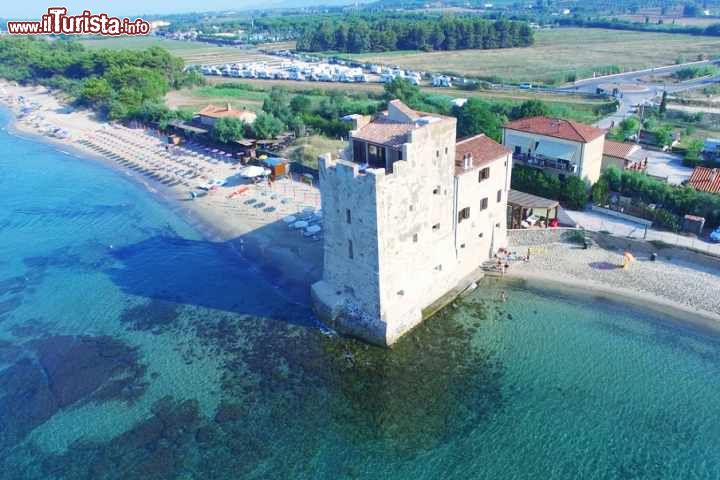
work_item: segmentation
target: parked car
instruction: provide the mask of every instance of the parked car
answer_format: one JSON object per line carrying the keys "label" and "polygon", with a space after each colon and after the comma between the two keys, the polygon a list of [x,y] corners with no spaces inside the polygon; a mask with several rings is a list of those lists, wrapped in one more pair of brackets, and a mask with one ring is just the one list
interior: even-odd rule
{"label": "parked car", "polygon": [[711,233],[710,236],[711,241],[718,243],[720,243],[720,227],[719,227]]}

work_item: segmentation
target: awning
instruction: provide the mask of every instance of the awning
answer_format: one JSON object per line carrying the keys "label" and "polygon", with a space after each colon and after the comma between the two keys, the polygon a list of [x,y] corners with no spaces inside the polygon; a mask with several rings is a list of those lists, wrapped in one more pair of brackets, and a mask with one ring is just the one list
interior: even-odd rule
{"label": "awning", "polygon": [[545,157],[550,158],[561,159],[569,161],[573,161],[575,156],[576,150],[574,146],[548,141],[541,141],[535,152],[536,155],[542,155]]}
{"label": "awning", "polygon": [[510,189],[508,193],[507,203],[514,206],[531,209],[535,208],[550,209],[557,207],[559,205],[558,201],[541,197],[527,193]]}
{"label": "awning", "polygon": [[521,147],[524,153],[530,150],[534,142],[532,138],[527,137],[510,133],[506,131],[505,138],[505,145],[512,149],[517,146]]}

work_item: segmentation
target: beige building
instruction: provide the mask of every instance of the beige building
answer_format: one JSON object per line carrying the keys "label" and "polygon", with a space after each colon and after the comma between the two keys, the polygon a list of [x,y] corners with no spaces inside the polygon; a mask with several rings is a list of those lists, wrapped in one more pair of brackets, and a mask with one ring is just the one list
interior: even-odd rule
{"label": "beige building", "polygon": [[602,167],[605,132],[598,128],[567,120],[544,117],[531,117],[507,123],[503,128],[503,144],[513,152],[513,161],[517,164],[522,164],[556,174],[562,177],[571,175],[581,177],[587,184],[593,184],[599,179]]}
{"label": "beige building", "polygon": [[645,159],[642,148],[638,145],[630,143],[612,141],[606,139],[604,143],[602,166],[603,171],[610,166],[615,166],[621,170],[632,169],[641,169]]}
{"label": "beige building", "polygon": [[233,109],[230,103],[228,103],[223,107],[219,107],[211,104],[205,107],[198,112],[198,117],[201,124],[208,127],[212,127],[219,118],[235,118],[243,121],[248,124],[252,124],[256,120],[256,115],[254,112],[244,109],[239,110]]}
{"label": "beige building", "polygon": [[482,134],[456,143],[456,122],[454,118],[413,111],[398,100],[390,102],[388,110],[372,118],[355,116],[349,149],[340,158],[329,154],[320,158],[320,184],[325,228],[324,267],[323,279],[312,286],[314,304],[318,315],[341,331],[380,345],[390,345],[480,276],[480,267],[498,248],[506,245],[506,210],[511,168],[511,152]]}

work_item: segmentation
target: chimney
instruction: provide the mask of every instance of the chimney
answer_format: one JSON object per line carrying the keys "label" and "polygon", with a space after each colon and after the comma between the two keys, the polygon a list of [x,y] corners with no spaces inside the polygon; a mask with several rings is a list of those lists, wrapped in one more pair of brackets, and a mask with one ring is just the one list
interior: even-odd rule
{"label": "chimney", "polygon": [[473,162],[473,158],[471,153],[466,153],[463,158],[464,162],[464,169],[467,170],[471,168]]}
{"label": "chimney", "polygon": [[232,108],[230,103],[228,102],[226,105],[226,107],[227,111],[231,111]]}

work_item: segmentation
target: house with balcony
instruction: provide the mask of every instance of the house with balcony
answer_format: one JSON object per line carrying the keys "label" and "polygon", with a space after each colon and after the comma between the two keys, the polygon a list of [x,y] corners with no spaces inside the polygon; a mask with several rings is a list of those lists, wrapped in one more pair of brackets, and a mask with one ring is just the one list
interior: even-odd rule
{"label": "house with balcony", "polygon": [[481,265],[506,245],[507,194],[510,182],[511,152],[483,134],[456,141],[456,118],[416,111],[395,100],[388,104],[388,110],[373,117],[356,115],[345,118],[352,123],[349,147],[338,155],[327,154],[319,158],[320,187],[324,222],[324,258],[323,279],[312,286],[313,305],[318,316],[340,331],[380,345],[390,345],[482,276]]}
{"label": "house with balcony", "polygon": [[545,117],[530,117],[507,123],[503,127],[503,145],[511,151],[514,163],[543,170],[561,177],[578,176],[589,184],[595,183],[599,178],[602,170],[605,135],[605,130],[568,120]]}

